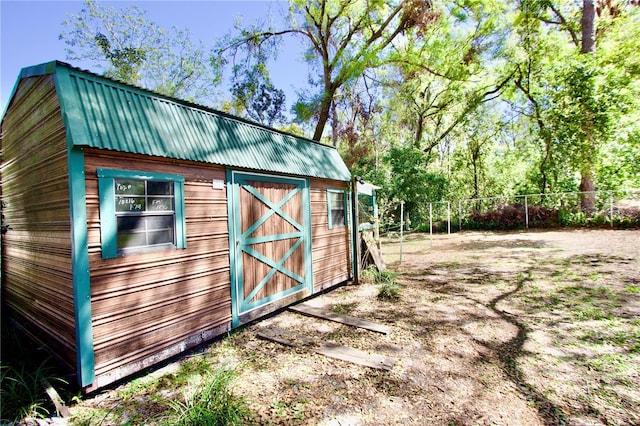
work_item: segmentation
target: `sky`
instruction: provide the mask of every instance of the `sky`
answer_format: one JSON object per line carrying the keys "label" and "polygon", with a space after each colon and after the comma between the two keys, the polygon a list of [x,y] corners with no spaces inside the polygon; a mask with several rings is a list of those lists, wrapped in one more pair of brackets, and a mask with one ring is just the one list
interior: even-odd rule
{"label": "sky", "polygon": [[[59,40],[59,35],[65,28],[61,23],[72,14],[77,14],[83,6],[82,0],[70,0],[64,1],[0,0],[0,111],[4,111],[20,71],[22,68],[54,60],[60,60],[90,71],[99,72],[92,63],[81,63],[67,60],[64,41]],[[245,23],[249,24],[265,17],[270,13],[276,15],[287,8],[287,1],[271,0],[252,1],[242,0],[211,0],[189,1],[169,0],[163,1],[153,0],[121,1],[99,1],[103,5],[118,8],[123,8],[135,4],[146,12],[145,17],[167,29],[173,26],[184,29],[190,29],[195,40],[202,40],[206,47],[211,47],[214,40],[232,29],[236,18],[241,17]],[[271,72],[272,81],[277,88],[284,90],[287,98],[287,105],[291,105],[295,99],[296,88],[302,87],[307,80],[308,68],[302,61],[300,52],[294,52],[290,47],[281,53]]]}

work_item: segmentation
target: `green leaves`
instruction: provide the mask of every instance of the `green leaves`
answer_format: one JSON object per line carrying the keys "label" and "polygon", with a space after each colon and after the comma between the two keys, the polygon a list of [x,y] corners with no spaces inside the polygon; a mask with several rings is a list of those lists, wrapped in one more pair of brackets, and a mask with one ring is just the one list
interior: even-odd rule
{"label": "green leaves", "polygon": [[213,82],[208,76],[204,48],[201,42],[194,42],[189,31],[174,27],[167,31],[154,22],[145,19],[145,12],[134,6],[122,8],[105,7],[92,0],[86,0],[85,5],[78,14],[72,14],[63,23],[65,29],[58,37],[67,44],[67,60],[91,60],[98,69],[102,69],[107,76],[132,84],[136,84],[169,96],[173,96],[204,103],[212,93]]}

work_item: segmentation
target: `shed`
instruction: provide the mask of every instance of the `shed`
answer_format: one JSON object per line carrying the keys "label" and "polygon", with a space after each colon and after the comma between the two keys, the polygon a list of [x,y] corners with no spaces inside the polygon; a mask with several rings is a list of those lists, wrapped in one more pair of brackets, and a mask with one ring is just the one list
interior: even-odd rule
{"label": "shed", "polygon": [[2,309],[29,335],[57,355],[85,392],[96,390],[304,297],[352,279],[352,240],[350,232],[350,173],[335,148],[266,127],[198,105],[164,96],[55,61],[22,69],[1,121],[2,281]]}

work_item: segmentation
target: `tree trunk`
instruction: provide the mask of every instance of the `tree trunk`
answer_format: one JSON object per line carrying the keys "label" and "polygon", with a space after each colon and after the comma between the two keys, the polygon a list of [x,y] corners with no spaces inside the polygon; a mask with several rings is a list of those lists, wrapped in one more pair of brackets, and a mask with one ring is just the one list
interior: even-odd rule
{"label": "tree trunk", "polygon": [[595,22],[596,16],[596,10],[594,0],[583,0],[583,14],[581,23],[582,31],[582,40],[581,53],[586,54],[591,53],[595,53],[596,49],[596,26]]}
{"label": "tree trunk", "polygon": [[596,208],[595,191],[595,185],[592,179],[592,172],[590,166],[584,166],[581,172],[581,182],[579,188],[582,193],[581,196],[581,211],[591,217],[595,212]]}
{"label": "tree trunk", "polygon": [[[594,0],[583,0],[583,14],[581,23],[582,29],[582,39],[581,54],[595,54],[596,48],[596,10]],[[593,181],[592,166],[594,159],[590,157],[583,159],[584,163],[581,168],[581,182],[579,188],[581,192],[581,210],[589,216],[593,215],[595,211],[595,185]],[[594,147],[593,123],[588,115],[584,117],[584,126],[586,142]]]}
{"label": "tree trunk", "polygon": [[324,94],[321,102],[318,121],[314,131],[313,140],[320,141],[325,127],[329,119],[330,115],[331,107],[334,95],[334,90],[330,93],[325,89],[325,94]]}

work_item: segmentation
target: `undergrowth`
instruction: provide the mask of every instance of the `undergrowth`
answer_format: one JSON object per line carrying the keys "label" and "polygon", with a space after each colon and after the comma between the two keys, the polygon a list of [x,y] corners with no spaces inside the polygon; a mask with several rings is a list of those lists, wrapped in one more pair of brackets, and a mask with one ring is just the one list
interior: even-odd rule
{"label": "undergrowth", "polygon": [[55,408],[46,393],[44,383],[66,386],[66,382],[61,376],[52,360],[50,355],[22,335],[8,322],[3,320],[1,328],[2,336],[2,354],[0,362],[0,424],[23,422],[35,422],[35,419],[43,419],[55,414]]}
{"label": "undergrowth", "polygon": [[199,385],[191,385],[185,394],[183,400],[173,401],[168,403],[172,413],[167,416],[166,421],[167,425],[187,426],[194,425],[217,426],[230,425],[243,425],[250,416],[250,411],[244,398],[235,395],[232,391],[230,386],[235,376],[233,371],[228,369],[221,369],[213,373],[205,376]]}
{"label": "undergrowth", "polygon": [[363,278],[371,281],[379,286],[378,297],[383,300],[395,301],[400,299],[401,288],[399,284],[396,283],[397,274],[391,271],[386,270],[380,271],[374,266],[370,266],[361,273]]}

